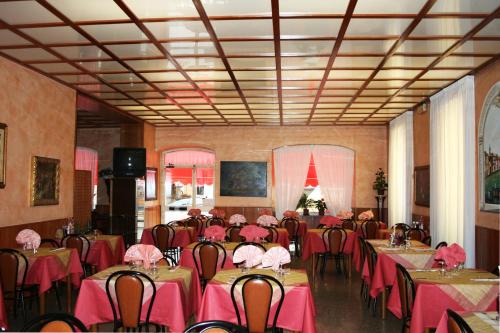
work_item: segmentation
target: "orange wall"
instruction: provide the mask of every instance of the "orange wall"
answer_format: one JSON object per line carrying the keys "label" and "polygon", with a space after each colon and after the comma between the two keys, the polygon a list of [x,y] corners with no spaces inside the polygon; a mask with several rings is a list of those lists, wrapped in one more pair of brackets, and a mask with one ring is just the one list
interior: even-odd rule
{"label": "orange wall", "polygon": [[[500,80],[500,60],[497,60],[495,63],[478,72],[475,77],[475,100],[476,122],[476,166],[478,165],[478,157],[477,153],[478,147],[478,131],[481,113],[484,101],[490,89],[496,82]],[[478,189],[479,181],[478,169],[476,168],[476,225],[492,229],[499,230],[500,228],[500,213],[484,212],[480,210],[479,195]]]}
{"label": "orange wall", "polygon": [[[430,120],[429,110],[424,111],[420,107],[414,114],[414,131],[413,135],[414,151],[414,167],[428,165],[430,164],[429,151],[429,129],[429,118]],[[429,207],[415,205],[413,202],[413,214],[425,216],[429,216]],[[415,187],[413,185],[413,192]]]}
{"label": "orange wall", "polygon": [[[0,122],[6,123],[8,127],[7,144],[7,164],[6,187],[0,190],[0,226],[16,225],[70,217],[73,213],[73,188],[75,133],[75,114],[76,96],[75,91],[32,71],[10,61],[0,57]],[[30,165],[32,156],[39,156],[60,159],[60,196],[58,205],[30,207]]]}
{"label": "orange wall", "polygon": [[[387,131],[385,126],[361,127],[265,127],[230,127],[226,128],[214,127],[171,129],[157,128],[156,133],[156,146],[158,150],[163,150],[181,147],[201,147],[211,149],[216,153],[216,206],[225,206],[269,207],[273,205],[271,186],[271,173],[272,149],[287,145],[306,144],[324,144],[341,145],[353,149],[356,155],[355,166],[355,191],[353,197],[353,207],[376,207],[375,195],[372,184],[376,170],[380,167],[387,171]],[[262,198],[220,197],[218,194],[220,161],[232,161],[268,161],[268,197]]]}

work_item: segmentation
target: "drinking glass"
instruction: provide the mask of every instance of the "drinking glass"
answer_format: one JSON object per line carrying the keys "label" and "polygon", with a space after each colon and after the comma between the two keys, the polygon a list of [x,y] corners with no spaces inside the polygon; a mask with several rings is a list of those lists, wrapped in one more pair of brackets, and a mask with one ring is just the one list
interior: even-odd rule
{"label": "drinking glass", "polygon": [[440,268],[439,273],[440,271],[440,276],[442,277],[446,277],[446,263],[443,261],[439,261]]}

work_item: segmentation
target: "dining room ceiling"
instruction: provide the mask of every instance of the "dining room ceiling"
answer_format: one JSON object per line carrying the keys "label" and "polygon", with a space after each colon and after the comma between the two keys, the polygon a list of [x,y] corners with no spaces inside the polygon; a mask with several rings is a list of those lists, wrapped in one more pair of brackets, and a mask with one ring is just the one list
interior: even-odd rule
{"label": "dining room ceiling", "polygon": [[497,59],[500,54],[500,0],[494,0],[307,0],[48,0],[22,1],[0,1],[0,54],[35,70],[118,109],[159,127],[189,126],[272,125],[384,125],[405,111],[413,108],[447,85]]}

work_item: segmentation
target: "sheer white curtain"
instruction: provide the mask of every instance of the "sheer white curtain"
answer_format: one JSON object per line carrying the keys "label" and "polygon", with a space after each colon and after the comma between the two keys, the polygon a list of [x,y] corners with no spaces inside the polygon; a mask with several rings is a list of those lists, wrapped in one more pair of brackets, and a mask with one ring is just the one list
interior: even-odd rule
{"label": "sheer white curtain", "polygon": [[389,225],[391,226],[397,223],[410,223],[412,216],[412,201],[413,167],[413,112],[409,111],[390,122],[389,145],[389,170],[388,177],[389,181],[388,194],[388,207]]}
{"label": "sheer white curtain", "polygon": [[434,242],[445,241],[463,246],[467,254],[467,267],[473,267],[475,262],[475,163],[474,146],[475,120],[474,97],[474,76],[467,76],[435,95],[431,97],[430,120],[430,196],[431,200],[430,213],[431,234]]}
{"label": "sheer white curtain", "polygon": [[281,218],[285,210],[295,210],[298,201],[303,192],[309,166],[311,151],[311,146],[307,145],[302,145],[298,146],[294,146],[282,147],[274,150],[275,185],[276,197],[276,217]]}
{"label": "sheer white curtain", "polygon": [[313,156],[315,163],[316,170],[321,190],[328,208],[333,216],[340,210],[351,210],[354,170],[354,151],[345,147],[324,145],[313,146]]}
{"label": "sheer white curtain", "polygon": [[213,165],[215,161],[215,155],[213,152],[197,150],[179,150],[166,152],[164,156],[164,164],[166,165],[170,164],[177,165]]}

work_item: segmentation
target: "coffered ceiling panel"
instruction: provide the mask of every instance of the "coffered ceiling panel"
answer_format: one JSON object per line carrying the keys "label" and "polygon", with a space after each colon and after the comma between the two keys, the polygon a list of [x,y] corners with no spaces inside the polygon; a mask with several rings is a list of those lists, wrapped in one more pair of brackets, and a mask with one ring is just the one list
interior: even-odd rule
{"label": "coffered ceiling panel", "polygon": [[[313,0],[128,0],[28,0],[24,1],[0,1],[0,54],[53,78],[114,108],[157,126],[248,126],[361,125],[374,126],[383,125],[458,79],[499,58],[500,42],[500,10],[498,0],[378,0],[343,0],[335,1]],[[93,127],[98,120],[88,118],[86,124]]]}

